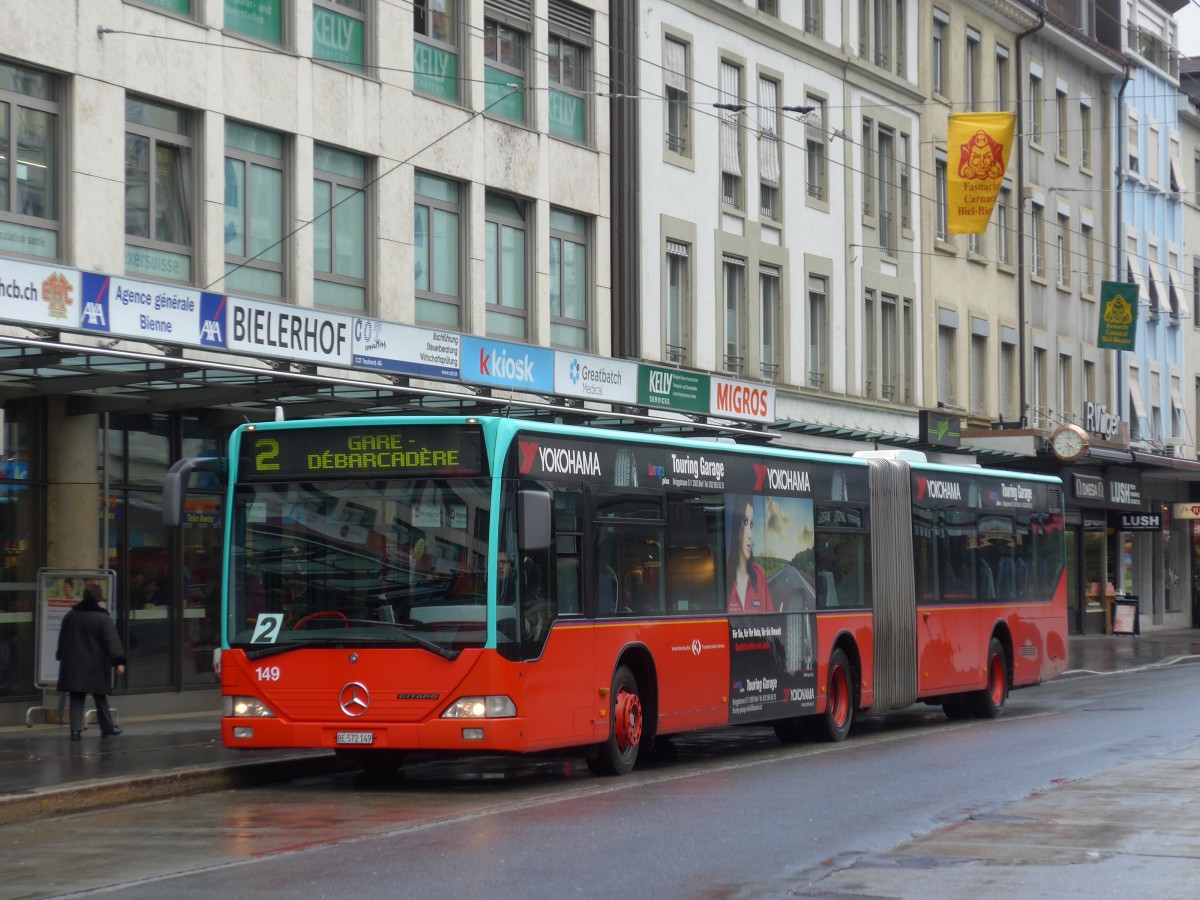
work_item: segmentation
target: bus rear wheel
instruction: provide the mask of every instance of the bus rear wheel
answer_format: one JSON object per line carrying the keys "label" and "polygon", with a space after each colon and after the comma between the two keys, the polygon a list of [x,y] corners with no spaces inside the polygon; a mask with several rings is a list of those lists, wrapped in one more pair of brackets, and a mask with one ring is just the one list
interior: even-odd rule
{"label": "bus rear wheel", "polygon": [[998,717],[1004,710],[1008,696],[1009,676],[1007,655],[1000,641],[993,637],[990,642],[987,657],[987,681],[985,689],[971,693],[967,701],[970,711],[976,718],[989,719]]}
{"label": "bus rear wheel", "polygon": [[644,728],[643,710],[637,681],[629,667],[622,664],[614,674],[610,698],[610,718],[612,725],[608,739],[599,746],[595,757],[587,759],[588,768],[596,775],[625,775],[632,771],[637,760]]}
{"label": "bus rear wheel", "polygon": [[815,741],[840,742],[848,736],[853,719],[854,707],[853,679],[848,659],[844,651],[839,648],[834,650],[830,658],[827,676],[826,708],[823,714],[819,714],[808,719],[808,732]]}

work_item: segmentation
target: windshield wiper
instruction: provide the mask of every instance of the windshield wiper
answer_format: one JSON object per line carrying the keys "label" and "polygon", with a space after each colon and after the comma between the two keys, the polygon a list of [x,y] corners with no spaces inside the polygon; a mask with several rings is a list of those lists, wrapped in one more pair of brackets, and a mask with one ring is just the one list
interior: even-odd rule
{"label": "windshield wiper", "polygon": [[396,629],[410,639],[419,646],[447,660],[454,660],[460,655],[460,651],[450,649],[421,637],[398,623],[369,619],[346,619],[347,624],[378,626]]}
{"label": "windshield wiper", "polygon": [[[324,646],[351,643],[371,643],[372,638],[362,636],[335,636],[331,635],[311,638],[305,640],[267,645],[245,650],[247,659],[256,660],[312,646]],[[417,635],[400,625],[376,620],[356,619],[339,620],[339,623],[343,622],[347,624],[379,626],[396,629],[418,646],[444,659],[453,661],[460,655],[460,651],[447,648]]]}

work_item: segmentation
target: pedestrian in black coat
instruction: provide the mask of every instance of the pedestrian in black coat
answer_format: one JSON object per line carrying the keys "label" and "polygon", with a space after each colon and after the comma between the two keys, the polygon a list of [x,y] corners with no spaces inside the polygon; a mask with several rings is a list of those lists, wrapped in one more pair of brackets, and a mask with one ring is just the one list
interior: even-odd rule
{"label": "pedestrian in black coat", "polygon": [[123,731],[113,723],[106,698],[111,689],[111,670],[115,666],[118,674],[124,674],[126,661],[123,647],[113,621],[101,604],[102,595],[98,586],[89,585],[84,590],[83,599],[72,607],[63,620],[59,634],[57,654],[60,665],[58,690],[70,694],[70,718],[71,740],[81,740],[86,693],[91,693],[95,700],[97,717],[102,737],[118,735]]}

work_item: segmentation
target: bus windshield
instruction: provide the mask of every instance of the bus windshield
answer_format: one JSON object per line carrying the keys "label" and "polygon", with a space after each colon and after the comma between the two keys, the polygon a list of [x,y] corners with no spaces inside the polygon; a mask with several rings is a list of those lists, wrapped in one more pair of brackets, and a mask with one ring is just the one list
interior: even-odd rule
{"label": "bus windshield", "polygon": [[453,650],[484,646],[487,632],[487,540],[490,506],[488,484],[480,479],[354,480],[241,484],[236,488],[232,518],[227,615],[228,642],[231,646],[260,647],[265,635],[259,623],[273,618],[277,626],[268,630],[266,644],[434,645]]}

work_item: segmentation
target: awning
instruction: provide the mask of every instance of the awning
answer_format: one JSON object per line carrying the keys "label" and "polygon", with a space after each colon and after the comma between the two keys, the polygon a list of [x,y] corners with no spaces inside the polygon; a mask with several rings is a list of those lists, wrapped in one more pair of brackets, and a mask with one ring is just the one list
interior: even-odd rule
{"label": "awning", "polygon": [[1173,143],[1170,149],[1170,164],[1171,190],[1179,193],[1183,193],[1187,191],[1182,174],[1183,169],[1179,157],[1178,147]]}
{"label": "awning", "polygon": [[1141,393],[1138,370],[1131,368],[1129,374],[1130,399],[1138,422],[1149,419],[1144,401]]}

